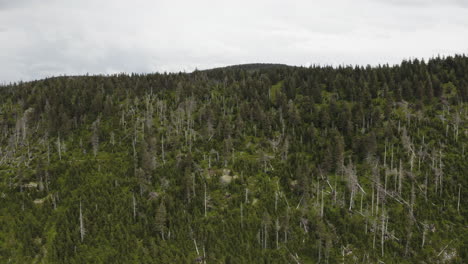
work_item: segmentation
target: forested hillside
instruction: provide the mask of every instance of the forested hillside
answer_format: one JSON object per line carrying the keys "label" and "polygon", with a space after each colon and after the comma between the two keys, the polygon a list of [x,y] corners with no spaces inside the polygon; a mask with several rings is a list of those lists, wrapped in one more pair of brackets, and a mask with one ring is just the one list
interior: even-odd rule
{"label": "forested hillside", "polygon": [[468,263],[468,209],[466,205],[468,180],[468,57],[462,56],[405,61],[396,66],[360,67],[292,67],[284,65],[248,65],[188,73],[131,75],[58,77],[0,87],[0,263]]}

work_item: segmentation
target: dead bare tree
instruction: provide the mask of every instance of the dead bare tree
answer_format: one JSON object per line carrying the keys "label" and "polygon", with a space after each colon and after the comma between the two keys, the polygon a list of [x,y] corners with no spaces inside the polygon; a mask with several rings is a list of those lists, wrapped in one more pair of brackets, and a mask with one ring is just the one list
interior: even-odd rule
{"label": "dead bare tree", "polygon": [[401,195],[403,186],[402,185],[404,175],[402,163],[401,158],[399,161],[398,181],[398,191],[399,195]]}
{"label": "dead bare tree", "polygon": [[349,210],[352,210],[352,208],[354,204],[354,198],[356,191],[358,187],[358,179],[356,174],[355,167],[351,161],[351,159],[348,164],[344,168],[347,181],[347,186],[350,192],[350,197]]}
{"label": "dead bare tree", "polygon": [[80,232],[81,242],[83,242],[86,232],[84,225],[82,210],[82,207],[81,202],[80,200],[80,205],[79,218],[80,228]]}
{"label": "dead bare tree", "polygon": [[381,229],[381,253],[383,257],[384,255],[384,249],[385,233],[385,222],[386,220],[385,211],[386,210],[382,209],[381,222],[382,220]]}
{"label": "dead bare tree", "polygon": [[282,226],[280,226],[278,217],[277,216],[275,223],[276,239],[276,249],[280,248],[279,247],[279,235],[280,227]]}

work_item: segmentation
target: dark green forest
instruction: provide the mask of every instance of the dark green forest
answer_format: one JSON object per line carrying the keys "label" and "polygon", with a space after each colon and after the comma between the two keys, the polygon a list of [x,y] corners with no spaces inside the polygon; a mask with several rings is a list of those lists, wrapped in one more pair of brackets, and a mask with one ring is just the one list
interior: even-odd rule
{"label": "dark green forest", "polygon": [[468,210],[466,203],[468,180],[468,56],[457,55],[424,60],[412,59],[393,66],[325,66],[295,67],[277,64],[251,64],[184,73],[126,74],[106,76],[64,76],[0,86],[0,263],[468,263]]}

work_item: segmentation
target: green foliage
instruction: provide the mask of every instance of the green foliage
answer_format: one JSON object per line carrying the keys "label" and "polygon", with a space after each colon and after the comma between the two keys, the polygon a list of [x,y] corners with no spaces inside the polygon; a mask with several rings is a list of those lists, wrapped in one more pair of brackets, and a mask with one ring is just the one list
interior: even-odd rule
{"label": "green foliage", "polygon": [[190,73],[166,74],[60,77],[0,87],[0,245],[0,263],[378,263],[467,263],[467,209],[465,204],[468,164],[466,156],[468,99],[468,57],[456,56],[425,61],[405,61],[396,66],[360,67],[292,67],[266,64],[237,66]]}

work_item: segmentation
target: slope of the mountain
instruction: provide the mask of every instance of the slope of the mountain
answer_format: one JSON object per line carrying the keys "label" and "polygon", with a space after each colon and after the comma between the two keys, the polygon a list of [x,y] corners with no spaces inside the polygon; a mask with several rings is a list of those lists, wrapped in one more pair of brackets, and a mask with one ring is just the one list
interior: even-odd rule
{"label": "slope of the mountain", "polygon": [[137,75],[59,77],[0,87],[0,263],[466,263],[468,257],[466,189],[468,182],[467,142],[468,59],[465,55],[422,61],[405,61],[394,67],[291,67],[273,64],[250,64],[190,73]]}

